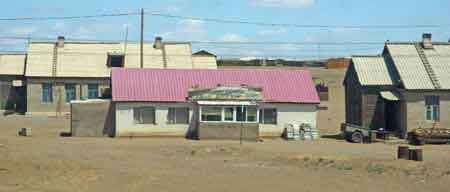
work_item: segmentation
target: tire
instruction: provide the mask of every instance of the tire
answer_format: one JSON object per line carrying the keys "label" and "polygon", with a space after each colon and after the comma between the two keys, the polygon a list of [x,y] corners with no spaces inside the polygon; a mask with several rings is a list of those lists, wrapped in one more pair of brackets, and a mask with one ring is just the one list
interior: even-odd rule
{"label": "tire", "polygon": [[352,142],[357,143],[362,143],[363,141],[363,136],[361,132],[353,132],[351,136],[351,138]]}

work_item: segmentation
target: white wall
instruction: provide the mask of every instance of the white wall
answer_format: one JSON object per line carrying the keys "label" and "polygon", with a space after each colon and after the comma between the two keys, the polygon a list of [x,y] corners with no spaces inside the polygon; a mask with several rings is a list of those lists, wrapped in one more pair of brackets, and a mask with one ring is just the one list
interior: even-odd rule
{"label": "white wall", "polygon": [[217,62],[216,57],[212,56],[199,56],[193,55],[192,58],[193,64],[193,68],[200,69],[217,69]]}
{"label": "white wall", "polygon": [[[116,103],[116,136],[185,136],[190,126],[194,127],[197,119],[194,113],[196,110],[194,105],[187,103]],[[308,123],[315,127],[316,127],[317,112],[317,105],[313,104],[265,104],[259,107],[262,108],[277,108],[277,125],[264,124],[260,124],[260,136],[279,136],[283,133],[284,125],[287,123]],[[167,123],[168,107],[190,107],[190,125],[176,125]],[[142,107],[144,106],[150,106],[155,107],[155,124],[145,125],[133,123],[133,107]]]}
{"label": "white wall", "polygon": [[[192,109],[192,105],[188,103],[116,103],[116,119],[116,136],[185,136],[188,130],[189,125],[185,124],[167,124],[168,107],[190,107],[189,115],[190,123],[193,115]],[[155,107],[155,124],[134,124],[133,109],[134,107]]]}
{"label": "white wall", "polygon": [[264,137],[273,136],[279,136],[283,133],[285,124],[290,123],[294,123],[298,124],[307,123],[311,124],[312,127],[316,127],[317,115],[317,104],[286,104],[278,103],[280,104],[267,103],[269,104],[263,104],[260,108],[277,108],[277,125],[267,124],[260,124],[260,136]]}

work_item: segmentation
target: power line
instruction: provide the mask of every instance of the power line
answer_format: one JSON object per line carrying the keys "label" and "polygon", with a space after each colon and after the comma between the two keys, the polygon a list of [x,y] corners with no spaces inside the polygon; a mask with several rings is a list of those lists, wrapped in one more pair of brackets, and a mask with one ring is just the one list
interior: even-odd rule
{"label": "power line", "polygon": [[[322,42],[300,41],[296,42],[294,41],[290,42],[274,41],[191,41],[187,40],[180,43],[202,44],[221,45],[219,44],[226,45],[320,45],[378,45],[382,45],[387,42],[381,41],[377,42],[373,41],[344,41],[340,42],[334,41]],[[55,41],[55,39],[45,38],[22,37],[18,36],[0,36],[0,39],[24,40],[30,40],[38,43],[41,41],[47,42],[48,41]],[[79,41],[90,42],[95,43],[96,42],[115,43],[119,43],[124,41],[122,40],[103,40],[87,39],[67,38],[66,41],[70,43],[70,41]],[[128,40],[128,42],[137,43],[141,41],[135,40]],[[153,41],[144,41],[147,43],[153,43]],[[168,41],[169,43],[172,41]]]}
{"label": "power line", "polygon": [[[273,23],[253,21],[238,19],[234,20],[230,19],[219,19],[215,18],[199,17],[176,15],[153,12],[145,12],[145,14],[150,16],[167,18],[185,20],[192,20],[208,22],[219,23],[251,25],[261,26],[280,27],[306,28],[323,29],[331,29],[335,28],[350,29],[378,29],[382,28],[401,29],[427,28],[428,29],[435,28],[439,28],[450,27],[450,25],[428,24],[399,25],[321,25],[305,24],[283,23]],[[60,20],[89,19],[96,18],[114,17],[131,16],[136,16],[141,14],[138,12],[129,12],[125,13],[121,13],[103,14],[93,15],[71,16],[59,16],[37,17],[27,17],[5,18],[0,18],[0,21],[37,21]]]}
{"label": "power line", "polygon": [[107,17],[117,17],[126,16],[139,15],[139,13],[135,12],[131,12],[127,13],[123,13],[107,14],[92,15],[76,16],[59,16],[39,17],[28,17],[8,18],[0,18],[0,21],[39,21],[58,20],[65,20],[84,19],[100,18]]}
{"label": "power line", "polygon": [[[149,12],[148,15],[160,17],[177,19],[188,20],[192,20],[208,22],[221,23],[238,24],[255,25],[262,26],[283,27],[306,28],[314,28],[325,29],[334,28],[353,29],[368,28],[366,29],[387,28],[402,29],[423,28],[443,28],[444,25],[431,24],[423,25],[425,24],[409,25],[311,25],[303,24],[281,23],[275,23],[259,22],[243,20],[236,20],[220,19],[214,18],[196,17],[176,15],[167,14],[159,13],[153,13]],[[445,25],[445,27],[450,27],[450,25]]]}

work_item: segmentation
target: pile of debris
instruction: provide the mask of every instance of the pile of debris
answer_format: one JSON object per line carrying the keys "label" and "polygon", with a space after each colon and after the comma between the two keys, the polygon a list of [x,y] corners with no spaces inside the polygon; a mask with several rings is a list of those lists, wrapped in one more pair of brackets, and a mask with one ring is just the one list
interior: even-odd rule
{"label": "pile of debris", "polygon": [[290,140],[311,140],[309,141],[315,140],[319,138],[319,134],[316,128],[315,128],[311,125],[307,123],[298,124],[294,123],[290,123],[285,125],[284,136],[285,139]]}
{"label": "pile of debris", "polygon": [[442,143],[440,144],[450,143],[450,129],[442,128],[418,128],[411,131],[408,135],[408,139],[411,144],[418,145],[422,145],[428,143],[437,143],[435,144]]}

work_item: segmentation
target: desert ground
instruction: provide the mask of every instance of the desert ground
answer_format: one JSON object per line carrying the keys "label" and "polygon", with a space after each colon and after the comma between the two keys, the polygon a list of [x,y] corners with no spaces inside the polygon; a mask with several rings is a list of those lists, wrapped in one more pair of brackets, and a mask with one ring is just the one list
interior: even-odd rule
{"label": "desert ground", "polygon": [[[309,142],[276,140],[265,140],[261,142],[245,142],[241,145],[236,141],[196,141],[179,138],[86,138],[60,137],[59,133],[69,131],[69,120],[64,118],[15,116],[0,117],[0,191],[161,191],[347,191],[438,191],[447,192],[450,187],[450,145],[429,145],[422,147],[424,151],[424,162],[396,160],[396,149],[398,144],[387,143],[361,144],[354,144],[332,137]],[[32,137],[18,137],[17,130],[22,127],[32,128]]]}
{"label": "desert ground", "polygon": [[[261,142],[244,142],[241,146],[238,141],[197,141],[180,138],[89,138],[61,137],[60,133],[70,131],[70,121],[66,118],[12,115],[0,118],[0,191],[119,191],[193,191],[197,192],[208,191],[334,191],[394,191],[398,192],[429,191],[450,191],[450,145],[428,145],[421,147],[424,152],[424,162],[416,162],[396,159],[397,142],[380,142],[372,144],[352,144],[340,139],[337,135],[339,124],[344,119],[342,82],[343,70],[328,71],[317,69],[310,72],[315,76],[322,76],[330,85],[330,101],[322,104],[329,108],[318,113],[319,128],[324,138],[314,141],[286,141],[281,139],[265,140]],[[23,127],[32,128],[32,137],[17,137],[17,131]]]}

